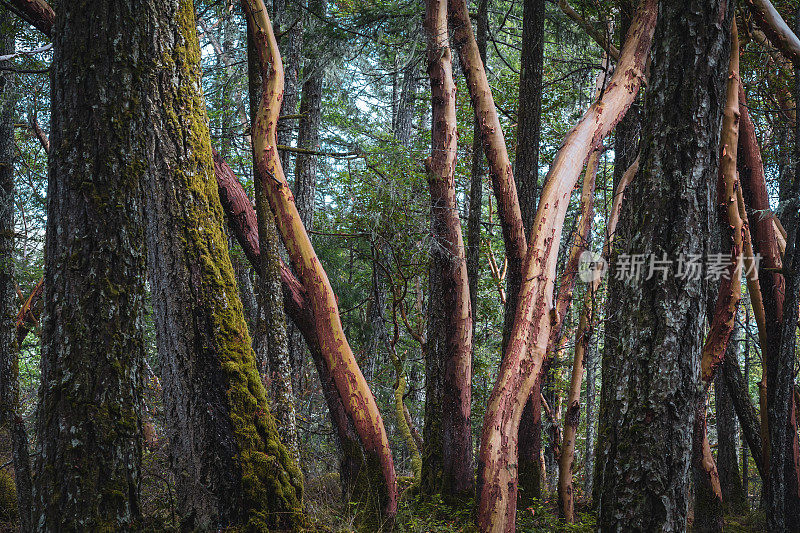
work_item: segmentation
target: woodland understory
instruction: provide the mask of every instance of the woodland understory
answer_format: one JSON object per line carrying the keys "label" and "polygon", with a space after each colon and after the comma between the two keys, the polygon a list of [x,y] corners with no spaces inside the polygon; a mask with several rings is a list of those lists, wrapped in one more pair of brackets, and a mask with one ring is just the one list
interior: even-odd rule
{"label": "woodland understory", "polygon": [[115,2],[0,0],[0,531],[45,532],[131,531],[600,532],[800,532],[800,436],[798,432],[800,283],[800,2],[791,0],[126,0]]}

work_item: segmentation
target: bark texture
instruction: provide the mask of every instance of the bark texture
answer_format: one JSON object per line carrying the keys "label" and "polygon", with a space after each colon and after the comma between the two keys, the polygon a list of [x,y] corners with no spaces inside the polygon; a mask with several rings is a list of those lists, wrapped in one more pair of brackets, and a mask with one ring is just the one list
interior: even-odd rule
{"label": "bark texture", "polygon": [[[466,0],[448,0],[448,24],[453,36],[453,43],[458,54],[458,58],[466,79],[472,105],[480,125],[482,143],[488,164],[492,185],[497,202],[497,210],[502,229],[508,264],[508,277],[509,283],[506,302],[506,309],[515,309],[521,268],[527,247],[520,205],[512,167],[491,89],[488,82],[479,46],[473,31]],[[509,335],[513,312],[507,312],[504,327],[504,340]]]}
{"label": "bark texture", "polygon": [[290,528],[300,524],[301,477],[292,457],[281,442],[268,408],[266,393],[256,365],[222,228],[222,212],[217,190],[204,102],[200,87],[200,54],[192,2],[183,0],[157,3],[150,7],[155,24],[152,32],[160,46],[149,117],[150,131],[148,149],[150,172],[146,187],[149,271],[153,296],[171,464],[176,476],[176,493],[182,529],[207,530],[221,527]]}
{"label": "bark texture", "polygon": [[[281,263],[281,277],[285,312],[303,335],[317,370],[340,452],[340,479],[345,502],[353,500],[359,501],[365,499],[360,496],[363,491],[370,492],[370,483],[381,476],[380,465],[367,462],[353,422],[339,393],[318,343],[314,316],[304,288],[285,264]],[[260,252],[256,213],[244,190],[231,169],[218,153],[214,153],[214,164],[220,199],[231,229],[251,264],[260,265]]]}
{"label": "bark texture", "polygon": [[[722,494],[723,503],[726,511],[738,513],[748,510],[740,474],[737,453],[738,446],[736,416],[724,373],[720,370],[715,378],[714,387],[717,436],[718,443],[716,460]],[[738,339],[729,343],[725,358],[738,358]]]}
{"label": "bark texture", "polygon": [[144,352],[142,328],[145,271],[144,226],[140,184],[147,179],[147,101],[153,96],[149,80],[154,73],[156,52],[150,39],[153,23],[147,2],[96,5],[86,2],[64,3],[55,27],[51,101],[52,141],[49,170],[40,402],[37,428],[41,447],[36,476],[34,521],[39,531],[126,529],[135,527],[140,518],[139,499],[142,423],[140,409]]}
{"label": "bark texture", "polygon": [[[688,276],[678,278],[674,269],[664,280],[658,271],[651,279],[613,279],[609,286],[609,298],[617,315],[606,329],[596,488],[599,514],[598,525],[602,531],[682,531],[686,525],[691,444],[699,384],[697,373],[705,314],[707,281]],[[727,0],[700,3],[676,2],[662,3],[654,43],[652,72],[646,98],[640,174],[628,189],[628,200],[622,207],[619,232],[614,241],[615,254],[650,254],[658,260],[706,253],[711,229],[713,186],[717,177],[720,122],[729,54],[730,22],[734,11]]]}
{"label": "bark texture", "polygon": [[282,97],[282,63],[272,27],[263,2],[259,0],[249,0],[245,7],[254,31],[254,38],[264,81],[257,119],[254,124],[253,140],[256,163],[264,176],[270,176],[265,185],[268,199],[293,267],[304,287],[313,312],[319,345],[341,397],[359,435],[369,462],[380,466],[384,478],[370,487],[375,493],[377,504],[387,518],[394,517],[397,509],[397,486],[393,460],[382,418],[373,395],[360,370],[344,333],[336,299],[326,273],[320,264],[293,200],[293,196],[284,175],[277,152],[276,139],[276,125]]}
{"label": "bark texture", "polygon": [[517,435],[522,410],[539,372],[548,345],[558,244],[568,205],[568,198],[579,176],[584,162],[630,106],[640,86],[644,64],[649,50],[658,9],[655,1],[645,0],[641,5],[623,50],[621,60],[602,98],[593,104],[566,137],[548,172],[523,268],[523,275],[514,327],[484,419],[478,467],[478,527],[488,531],[513,531],[515,526],[517,470]]}
{"label": "bark texture", "polygon": [[446,0],[428,0],[426,4],[425,28],[427,35],[428,73],[431,85],[432,117],[432,155],[426,162],[431,200],[431,228],[433,239],[431,250],[428,336],[426,346],[426,395],[422,483],[425,491],[455,497],[465,497],[471,494],[473,486],[472,447],[470,420],[471,395],[472,317],[463,241],[456,199],[454,178],[457,151],[456,110],[456,87],[453,79],[452,56],[448,38]]}
{"label": "bark texture", "polygon": [[[254,164],[255,199],[258,230],[259,248],[262,252],[258,266],[258,312],[255,337],[256,357],[262,374],[269,384],[270,407],[283,442],[296,463],[300,467],[300,452],[298,442],[294,392],[291,378],[293,374],[290,360],[288,331],[283,301],[280,258],[281,246],[273,215],[264,189],[265,181],[269,178]],[[262,80],[258,56],[252,34],[252,26],[248,23],[248,81],[251,131],[256,120]]]}
{"label": "bark texture", "polygon": [[[480,117],[475,113],[473,123],[472,161],[469,198],[469,209],[467,227],[467,242],[466,259],[473,319],[473,339],[475,335],[477,320],[478,287],[480,271],[481,225],[483,198],[483,184],[486,174],[486,166],[482,143]],[[488,30],[488,6],[489,0],[479,0],[477,12],[476,42],[480,58],[485,64]]]}

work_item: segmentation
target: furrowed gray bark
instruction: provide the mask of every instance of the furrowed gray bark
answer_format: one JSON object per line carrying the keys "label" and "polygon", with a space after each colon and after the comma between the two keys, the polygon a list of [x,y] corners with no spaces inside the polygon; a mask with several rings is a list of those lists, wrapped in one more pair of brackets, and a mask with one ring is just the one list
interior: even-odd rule
{"label": "furrowed gray bark", "polygon": [[41,453],[37,461],[34,500],[34,523],[38,531],[126,529],[135,527],[140,519],[139,488],[142,442],[141,396],[144,349],[142,326],[144,302],[145,266],[143,199],[140,187],[147,179],[148,133],[147,101],[154,95],[149,82],[155,74],[156,49],[150,37],[155,25],[146,1],[96,5],[90,2],[62,3],[55,25],[51,97],[51,150],[49,164],[40,399],[37,424]]}
{"label": "furrowed gray bark", "polygon": [[[609,295],[615,314],[606,330],[596,488],[599,512],[598,527],[603,531],[641,530],[648,531],[681,531],[686,527],[692,434],[699,383],[698,369],[706,302],[707,281],[676,277],[674,270],[664,281],[658,273],[651,279],[610,280]],[[621,254],[651,254],[676,260],[680,254],[704,254],[707,250],[713,213],[712,188],[717,176],[719,138],[729,53],[730,27],[733,10],[729,1],[662,2],[653,47],[653,63],[646,96],[641,171],[627,191],[615,244],[617,261]]]}

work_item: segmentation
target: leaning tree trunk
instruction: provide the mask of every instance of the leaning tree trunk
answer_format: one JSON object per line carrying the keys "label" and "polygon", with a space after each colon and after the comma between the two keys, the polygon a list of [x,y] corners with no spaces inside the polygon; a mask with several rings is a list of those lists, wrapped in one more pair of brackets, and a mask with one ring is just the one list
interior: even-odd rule
{"label": "leaning tree trunk", "polygon": [[457,149],[455,86],[452,69],[452,55],[448,40],[446,0],[428,0],[426,4],[425,27],[428,39],[428,68],[432,97],[432,155],[426,161],[431,199],[431,228],[433,243],[431,247],[428,337],[426,345],[426,388],[423,473],[422,482],[427,493],[439,493],[451,497],[467,497],[473,489],[472,446],[470,421],[471,383],[472,317],[464,248],[456,200],[454,177]]}
{"label": "leaning tree trunk", "polygon": [[[352,419],[340,395],[318,342],[314,316],[308,301],[305,297],[305,290],[285,264],[281,263],[280,268],[285,312],[303,335],[317,369],[324,398],[327,404],[332,425],[336,434],[337,444],[340,450],[340,480],[345,503],[352,500],[363,501],[362,493],[370,491],[370,483],[381,476],[380,465],[368,464]],[[218,153],[214,153],[215,172],[221,202],[228,219],[231,230],[251,264],[255,266],[260,265],[260,247],[258,235],[256,213],[244,190],[231,169]]]}
{"label": "leaning tree trunk", "polygon": [[[606,330],[606,349],[603,359],[603,393],[601,399],[600,438],[595,493],[600,497],[598,525],[601,530],[679,531],[685,529],[693,423],[699,387],[698,373],[707,282],[696,275],[679,275],[674,262],[671,271],[648,279],[630,274],[610,281],[609,298],[620,315],[615,318],[616,330]],[[647,254],[648,259],[673,261],[707,252],[713,210],[711,184],[716,182],[721,112],[733,10],[727,0],[696,3],[672,2],[662,4],[654,43],[652,75],[647,90],[640,173],[629,189],[615,243],[619,254]]]}
{"label": "leaning tree trunk", "polygon": [[[32,491],[28,441],[25,425],[20,413],[18,353],[20,343],[16,343],[16,299],[14,275],[14,198],[15,194],[14,173],[14,130],[15,106],[17,98],[14,73],[10,71],[0,72],[0,426],[6,428],[11,438],[12,454],[20,530],[24,532],[32,530],[31,515]],[[10,17],[0,23],[0,55],[14,54],[16,29]],[[0,13],[8,14],[7,8],[0,8]]]}
{"label": "leaning tree trunk", "polygon": [[[740,475],[737,454],[736,419],[724,372],[718,372],[714,383],[715,397],[716,423],[718,440],[716,464],[719,476],[723,502],[726,512],[741,513],[748,509]],[[739,358],[738,339],[731,338],[724,358]]]}
{"label": "leaning tree trunk", "polygon": [[192,3],[184,0],[150,4],[155,27],[150,31],[161,47],[156,63],[159,74],[152,80],[157,90],[150,100],[148,153],[150,172],[146,185],[149,267],[161,369],[171,465],[176,475],[176,495],[183,529],[201,530],[231,527],[289,528],[300,524],[301,474],[280,439],[267,406],[267,397],[256,366],[222,227],[222,216],[215,178],[204,101],[200,88],[200,55]]}
{"label": "leaning tree trunk", "polygon": [[649,50],[658,9],[656,0],[643,0],[622,53],[621,60],[602,98],[593,104],[566,137],[548,172],[523,268],[522,283],[513,331],[484,418],[478,467],[478,525],[486,531],[513,531],[515,526],[517,467],[517,445],[513,436],[517,435],[522,410],[541,368],[550,335],[551,310],[558,246],[568,205],[567,199],[580,174],[584,161],[610,131],[630,105],[640,86],[644,64]]}
{"label": "leaning tree trunk", "polygon": [[87,6],[81,3],[62,4],[55,27],[51,101],[52,147],[49,169],[41,370],[42,384],[37,427],[42,451],[37,462],[34,519],[39,531],[129,529],[140,520],[139,488],[142,441],[141,399],[144,347],[142,327],[145,285],[144,223],[140,187],[148,177],[148,103],[156,97],[151,81],[159,55],[150,36],[154,30],[148,1]]}
{"label": "leaning tree trunk", "polygon": [[281,166],[276,147],[276,126],[282,93],[282,64],[275,37],[265,6],[261,0],[248,0],[245,7],[253,27],[264,84],[257,120],[254,125],[254,147],[256,163],[265,176],[271,176],[266,182],[267,196],[293,267],[302,282],[313,313],[320,348],[331,371],[331,375],[359,434],[369,463],[379,466],[383,474],[381,480],[375,480],[370,489],[375,491],[376,501],[388,518],[392,518],[397,512],[397,488],[394,464],[382,418],[375,400],[360,370],[344,333],[336,299],[326,273],[322,267],[300,218]]}

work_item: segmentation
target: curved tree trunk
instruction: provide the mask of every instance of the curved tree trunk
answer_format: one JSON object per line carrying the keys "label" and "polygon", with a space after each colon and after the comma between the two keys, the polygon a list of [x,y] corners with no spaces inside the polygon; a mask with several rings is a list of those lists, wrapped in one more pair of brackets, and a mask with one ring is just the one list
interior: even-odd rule
{"label": "curved tree trunk", "polygon": [[394,465],[383,421],[374,398],[358,366],[343,331],[336,300],[326,273],[321,266],[294,204],[293,197],[282,171],[276,148],[276,126],[282,93],[282,65],[275,38],[264,4],[261,0],[248,0],[246,10],[254,29],[254,40],[257,46],[264,85],[253,137],[256,164],[264,175],[269,177],[265,184],[270,205],[276,216],[276,221],[293,266],[303,284],[314,315],[318,342],[340,394],[360,436],[368,461],[381,466],[383,480],[371,488],[377,491],[377,500],[386,517],[394,517],[397,509],[397,489]]}
{"label": "curved tree trunk", "polygon": [[[255,199],[260,250],[264,251],[256,268],[259,273],[258,282],[258,308],[254,344],[257,362],[262,375],[266,377],[270,390],[270,407],[282,439],[297,465],[301,465],[296,423],[295,400],[291,378],[293,374],[290,362],[288,331],[284,310],[280,271],[280,241],[273,216],[264,189],[265,182],[268,178],[254,164]],[[250,100],[250,120],[251,128],[255,125],[262,82],[257,52],[254,48],[251,24],[247,24],[248,85]]]}
{"label": "curved tree trunk", "polygon": [[147,1],[91,6],[78,3],[63,4],[55,29],[51,111],[53,150],[50,156],[49,172],[42,341],[42,385],[37,427],[41,447],[35,482],[34,521],[39,531],[129,529],[140,521],[139,486],[142,443],[141,397],[144,347],[142,326],[145,284],[144,221],[140,186],[147,178],[147,104],[154,92],[149,83],[158,55],[151,45],[152,22]]}
{"label": "curved tree trunk", "polygon": [[426,459],[423,464],[423,485],[429,493],[441,493],[446,496],[465,497],[471,494],[473,486],[472,445],[470,421],[471,387],[472,316],[463,242],[455,192],[454,177],[457,149],[455,86],[452,70],[452,55],[448,41],[446,0],[427,0],[425,26],[428,39],[428,68],[432,97],[432,155],[426,161],[431,199],[431,229],[434,240],[431,251],[429,313],[426,366],[432,372],[427,376],[426,415],[424,446]]}
{"label": "curved tree trunk", "polygon": [[741,280],[745,234],[746,215],[738,194],[739,184],[736,170],[739,120],[738,88],[739,84],[739,45],[735,20],[731,32],[730,56],[720,142],[720,162],[716,196],[723,242],[722,249],[728,248],[730,258],[726,276],[721,280],[713,318],[701,355],[700,368],[705,391],[697,400],[693,430],[693,444],[692,461],[694,477],[695,513],[694,529],[704,532],[722,531],[724,523],[723,516],[723,496],[718,472],[708,440],[706,415],[707,407],[707,392],[727,351],[741,297]]}
{"label": "curved tree trunk", "polygon": [[658,10],[655,0],[645,0],[641,6],[622,52],[622,59],[603,97],[591,107],[567,136],[550,169],[542,196],[523,269],[523,279],[513,331],[484,419],[478,468],[479,527],[486,531],[513,531],[515,526],[517,445],[512,436],[517,434],[522,410],[540,369],[548,345],[557,250],[570,193],[579,176],[583,163],[629,107],[639,88]]}

